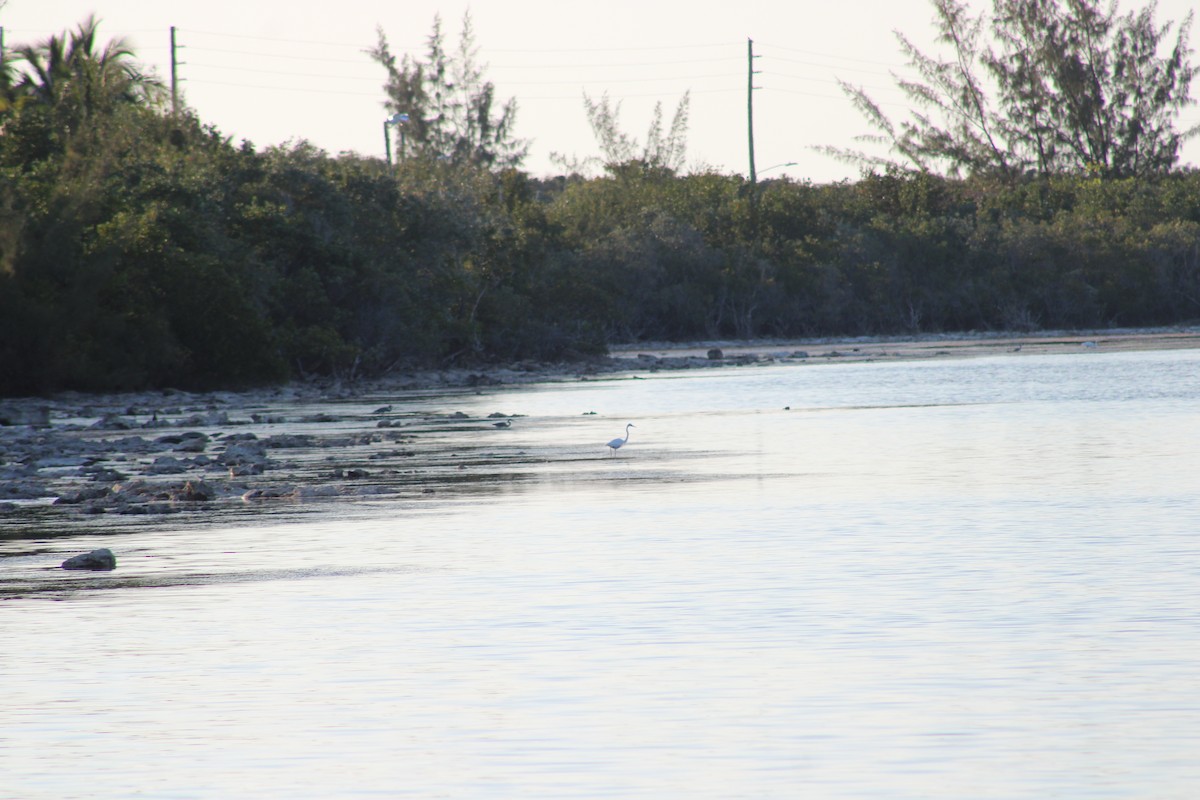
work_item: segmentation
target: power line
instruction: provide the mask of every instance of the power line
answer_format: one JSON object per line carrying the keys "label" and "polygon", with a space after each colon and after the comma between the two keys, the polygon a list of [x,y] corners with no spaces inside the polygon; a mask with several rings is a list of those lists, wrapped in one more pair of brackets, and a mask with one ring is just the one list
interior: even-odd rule
{"label": "power line", "polygon": [[[506,81],[504,86],[543,86],[564,85],[619,84],[694,81],[700,81],[731,78],[731,74],[719,73],[718,74],[662,76],[633,78],[570,78],[529,81]],[[191,61],[188,66],[204,69],[223,71],[235,71],[243,74],[262,75],[279,75],[300,78],[311,78],[350,81],[369,81],[377,83],[382,80],[382,76],[358,76],[262,69],[220,65]]]}
{"label": "power line", "polygon": [[[677,98],[682,93],[671,91],[661,91],[659,92],[641,92],[625,93],[617,95],[609,94],[610,99],[620,101],[625,99],[648,98]],[[522,95],[517,98],[518,102],[535,101],[580,101],[580,95],[560,95],[550,96]],[[726,89],[686,89],[688,93],[692,95],[721,94],[741,93],[744,89],[740,87],[733,87]]]}
{"label": "power line", "polygon": [[875,70],[860,69],[851,67],[845,68],[794,59],[775,57],[769,57],[772,62],[795,64],[803,66],[815,67],[824,70],[832,70],[836,69],[839,71],[854,72],[873,75],[890,75],[890,72],[886,73]]}
{"label": "power line", "polygon": [[[843,95],[838,95],[822,94],[798,90],[779,88],[767,87],[763,90],[770,94],[785,94],[808,97],[827,100],[833,100],[846,101],[847,98]],[[911,104],[898,102],[886,101],[877,101],[877,105],[907,110],[911,108]]]}
{"label": "power line", "polygon": [[643,61],[617,63],[611,62],[574,64],[570,63],[517,65],[511,64],[489,64],[488,69],[550,69],[569,68],[573,69],[596,68],[641,68],[655,66],[666,66],[692,64],[709,64],[722,61],[734,61],[741,62],[743,56],[723,57],[707,59],[691,59],[647,62]]}
{"label": "power line", "polygon": [[305,55],[292,55],[265,53],[259,51],[237,50],[231,49],[203,47],[189,44],[187,49],[197,52],[217,53],[237,55],[247,55],[259,58],[270,58],[311,62],[334,63],[364,63],[364,59],[334,59],[318,57],[311,54]]}
{"label": "power line", "polygon": [[[59,36],[65,32],[69,35],[72,32],[77,30],[77,26],[74,26],[52,30],[39,29],[14,28],[4,25],[7,34],[17,33],[22,35],[47,38],[50,36]],[[114,35],[114,38],[124,38],[131,35],[142,34],[151,34],[158,35],[163,33],[162,29],[133,29]]]}
{"label": "power line", "polygon": [[244,34],[221,33],[208,31],[202,31],[193,29],[181,28],[179,32],[229,38],[286,43],[290,44],[311,45],[318,45],[334,47],[360,48],[364,47],[361,43],[355,44],[340,42],[327,42],[311,40],[301,40],[276,37],[255,36]]}
{"label": "power line", "polygon": [[[382,97],[378,91],[370,92],[339,89],[319,89],[310,85],[300,86],[269,86],[238,82],[188,78],[188,84],[196,86],[218,86],[260,91],[282,91],[362,97]],[[612,99],[618,100],[638,98],[676,98],[681,92],[669,91],[635,92],[610,95]],[[580,101],[580,95],[523,95],[516,98],[519,102],[548,101]],[[738,88],[723,89],[688,89],[691,95],[732,93],[742,91]]]}
{"label": "power line", "polygon": [[321,89],[315,88],[310,85],[302,86],[267,86],[250,84],[242,82],[232,82],[207,80],[196,80],[188,78],[188,83],[192,85],[217,86],[231,87],[243,89],[263,91],[272,91],[303,92],[307,93],[380,98],[380,92],[371,92],[349,91],[342,89]]}
{"label": "power line", "polygon": [[[683,59],[679,60],[589,63],[496,64],[490,63],[485,65],[488,70],[522,70],[616,68],[638,68],[740,61],[739,57],[719,57],[707,59]],[[296,55],[274,53],[252,50],[208,47],[189,44],[188,48],[195,52],[253,56],[258,58],[269,59],[295,60],[326,63],[364,63],[364,59],[330,58],[312,54]]]}
{"label": "power line", "polygon": [[727,73],[717,74],[646,77],[640,78],[604,78],[582,79],[560,79],[536,81],[514,81],[506,82],[505,86],[527,86],[569,84],[591,84],[604,83],[619,84],[661,82],[694,81],[717,79],[728,79],[735,77]]}
{"label": "power line", "polygon": [[188,65],[195,68],[226,71],[234,71],[245,74],[270,75],[282,75],[300,78],[317,78],[347,81],[371,81],[377,83],[381,82],[382,77],[377,75],[372,77],[343,75],[334,75],[327,73],[310,73],[302,72],[260,69],[210,64],[203,62],[189,61]]}
{"label": "power line", "polygon": [[899,65],[895,62],[887,62],[870,59],[863,59],[834,54],[796,48],[768,43],[764,43],[764,47],[790,52],[800,53],[806,55],[830,59],[838,61],[849,61],[861,63],[873,64],[881,66],[894,67]]}
{"label": "power line", "polygon": [[[644,52],[662,50],[701,49],[709,49],[717,47],[734,47],[732,42],[721,42],[717,43],[702,43],[671,45],[659,45],[635,47],[543,48],[487,48],[486,52],[495,53],[515,53],[538,54],[546,53],[611,52]],[[220,37],[306,45],[323,45],[335,47],[344,47],[363,48],[362,43],[326,42],[315,40],[304,40],[244,34],[236,34],[180,28],[180,32],[199,34]]]}
{"label": "power line", "polygon": [[517,49],[501,48],[497,49],[489,48],[487,52],[506,53],[566,53],[589,52],[640,52],[662,50],[727,48],[735,46],[733,42],[720,42],[718,43],[667,45],[661,45],[637,47],[561,48],[535,49]]}
{"label": "power line", "polygon": [[[837,86],[841,86],[842,82],[838,80],[833,79],[793,75],[786,73],[781,73],[771,72],[766,74],[770,78],[778,77],[786,79],[811,83],[819,83]],[[886,92],[901,93],[904,91],[893,85],[884,86],[870,85],[865,85],[860,88],[868,89],[879,92]]]}

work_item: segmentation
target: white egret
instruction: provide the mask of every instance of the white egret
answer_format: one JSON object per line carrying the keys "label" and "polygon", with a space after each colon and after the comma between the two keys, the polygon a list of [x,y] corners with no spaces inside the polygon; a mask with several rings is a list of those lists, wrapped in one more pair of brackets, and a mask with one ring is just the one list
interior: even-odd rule
{"label": "white egret", "polygon": [[611,454],[613,454],[629,440],[629,429],[636,426],[629,422],[626,427],[626,433],[624,438],[616,438],[608,442],[607,446],[610,450]]}

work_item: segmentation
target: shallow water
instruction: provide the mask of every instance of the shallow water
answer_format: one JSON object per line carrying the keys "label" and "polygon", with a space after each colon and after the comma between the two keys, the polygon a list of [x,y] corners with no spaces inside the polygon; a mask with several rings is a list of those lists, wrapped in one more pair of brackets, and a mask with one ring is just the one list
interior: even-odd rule
{"label": "shallow water", "polygon": [[[1200,786],[1200,495],[1196,492],[1200,425],[1200,351],[1176,351],[731,369],[493,391],[453,398],[454,408],[479,418],[501,406],[519,416],[511,429],[447,431],[412,445],[446,448],[447,470],[435,491],[197,525],[170,518],[53,537],[0,539],[0,563],[9,599],[0,602],[0,797],[457,797],[1187,798]],[[106,576],[55,570],[65,555],[108,545],[120,567]],[[602,447],[629,422],[635,424],[629,444],[612,457]]]}

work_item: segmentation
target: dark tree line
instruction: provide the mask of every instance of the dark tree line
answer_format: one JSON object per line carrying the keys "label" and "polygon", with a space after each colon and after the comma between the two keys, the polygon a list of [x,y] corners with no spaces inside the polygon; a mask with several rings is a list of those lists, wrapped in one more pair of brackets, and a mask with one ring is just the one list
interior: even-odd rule
{"label": "dark tree line", "polygon": [[1073,171],[950,178],[889,168],[829,186],[778,179],[751,185],[739,176],[715,173],[679,174],[667,164],[642,159],[607,164],[603,177],[541,180],[487,158],[418,151],[392,168],[375,158],[329,155],[307,144],[261,150],[237,145],[190,113],[175,115],[161,107],[161,90],[131,65],[119,46],[98,49],[92,24],[32,49],[23,70],[4,73],[0,114],[0,395],[161,387],[232,387],[316,376],[355,377],[426,366],[579,358],[602,353],[612,342],[1168,325],[1200,320],[1200,172],[1164,171],[1129,178]]}

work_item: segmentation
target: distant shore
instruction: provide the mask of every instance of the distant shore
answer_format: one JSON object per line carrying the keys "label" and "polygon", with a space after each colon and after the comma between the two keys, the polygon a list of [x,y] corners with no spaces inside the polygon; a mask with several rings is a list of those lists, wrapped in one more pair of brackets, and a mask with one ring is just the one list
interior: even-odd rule
{"label": "distant shore", "polygon": [[984,334],[932,334],[910,337],[874,337],[773,341],[696,343],[685,345],[668,344],[614,347],[612,354],[617,359],[636,358],[639,353],[665,358],[704,358],[709,349],[720,349],[724,358],[754,357],[757,361],[769,358],[795,360],[797,351],[806,354],[801,360],[811,362],[830,361],[972,357],[1017,353],[1025,355],[1036,354],[1069,353],[1092,348],[1105,351],[1134,351],[1200,348],[1200,325],[1179,328],[1121,329],[1087,332],[1055,332]]}
{"label": "distant shore", "polygon": [[480,369],[459,369],[421,372],[397,378],[381,378],[379,385],[399,384],[422,389],[459,386],[515,384],[600,378],[634,372],[714,368],[772,364],[810,364],[1017,355],[1060,354],[1089,351],[1117,352],[1200,348],[1200,325],[1170,328],[1022,333],[966,333],[911,336],[859,337],[675,343],[647,343],[613,346],[608,356],[561,364],[531,363]]}

